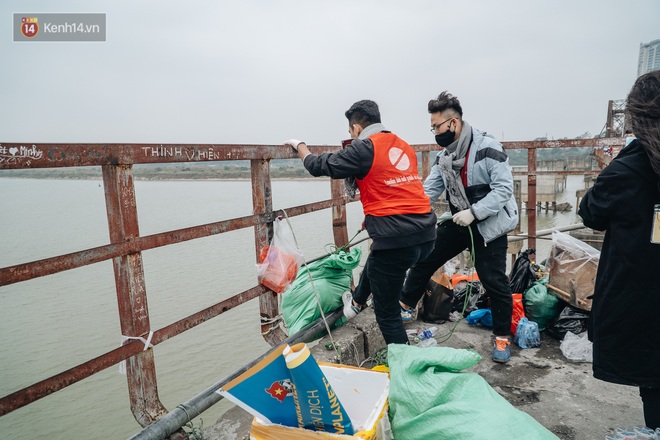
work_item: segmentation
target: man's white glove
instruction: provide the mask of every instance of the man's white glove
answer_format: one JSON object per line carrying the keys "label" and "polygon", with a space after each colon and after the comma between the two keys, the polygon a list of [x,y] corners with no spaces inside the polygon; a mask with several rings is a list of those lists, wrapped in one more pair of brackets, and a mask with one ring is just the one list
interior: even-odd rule
{"label": "man's white glove", "polygon": [[452,218],[453,222],[460,226],[467,226],[471,224],[475,220],[475,216],[473,214],[470,209],[467,209],[454,214]]}
{"label": "man's white glove", "polygon": [[295,139],[289,139],[284,142],[284,145],[290,145],[297,153],[298,149],[298,145],[305,142]]}

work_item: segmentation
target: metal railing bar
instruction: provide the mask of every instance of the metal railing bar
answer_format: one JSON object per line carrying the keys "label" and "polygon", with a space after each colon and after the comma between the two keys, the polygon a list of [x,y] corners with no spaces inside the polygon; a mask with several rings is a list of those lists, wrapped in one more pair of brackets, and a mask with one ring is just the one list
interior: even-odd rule
{"label": "metal railing bar", "polygon": [[532,236],[526,234],[522,234],[510,235],[507,237],[509,242],[523,241],[531,237],[540,237],[550,235],[554,231],[564,232],[576,230],[585,228],[584,224],[580,223],[570,225],[548,229],[536,231],[536,235]]}
{"label": "metal railing bar", "polygon": [[608,138],[595,138],[573,139],[550,140],[538,141],[501,141],[501,144],[507,149],[533,149],[556,148],[587,147],[621,146],[625,143],[625,139],[621,137],[610,137]]}
{"label": "metal railing bar", "polygon": [[[31,152],[29,168],[52,168],[90,166],[171,163],[206,163],[243,160],[297,159],[297,155],[291,148],[281,145],[247,145],[225,144],[79,144],[14,143],[0,142],[0,146]],[[310,151],[316,154],[338,150],[341,145],[309,145]],[[0,169],[21,169],[26,166],[22,161],[0,161]],[[426,144],[413,146],[417,153],[437,150],[437,145]]]}
{"label": "metal railing bar", "polygon": [[[0,286],[4,286],[38,277],[45,276],[96,263],[117,257],[168,245],[219,234],[226,232],[271,222],[279,215],[283,215],[283,210],[279,209],[267,214],[259,214],[232,219],[140,237],[128,242],[117,244],[110,244],[72,253],[8,267],[0,268]],[[342,204],[342,199],[329,199],[327,200],[284,209],[289,216],[296,216],[333,207]]]}
{"label": "metal railing bar", "polygon": [[[595,175],[600,173],[600,170],[579,170],[575,171],[553,170],[544,170],[542,171],[536,170],[534,174],[538,175]],[[525,171],[514,171],[511,173],[515,176],[527,176],[529,172]]]}

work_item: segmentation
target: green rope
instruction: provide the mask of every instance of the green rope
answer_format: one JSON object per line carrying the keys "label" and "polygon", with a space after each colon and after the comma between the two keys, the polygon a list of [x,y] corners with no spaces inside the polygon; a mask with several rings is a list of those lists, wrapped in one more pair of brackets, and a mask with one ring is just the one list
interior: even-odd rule
{"label": "green rope", "polygon": [[370,369],[377,365],[383,365],[388,366],[387,357],[387,347],[383,347],[377,351],[374,355],[367,358],[358,366],[361,367],[367,362],[371,362]]}
{"label": "green rope", "polygon": [[332,254],[336,254],[343,251],[345,252],[350,245],[353,240],[364,230],[360,228],[357,232],[346,244],[340,247],[336,246],[336,245],[331,243],[324,246],[324,249],[327,253]]}

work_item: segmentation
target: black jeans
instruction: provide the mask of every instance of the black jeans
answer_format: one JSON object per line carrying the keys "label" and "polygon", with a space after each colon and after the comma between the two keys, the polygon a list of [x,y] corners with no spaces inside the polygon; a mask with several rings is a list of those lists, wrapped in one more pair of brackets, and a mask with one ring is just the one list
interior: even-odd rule
{"label": "black jeans", "polygon": [[[474,222],[470,227],[472,231],[474,244],[475,267],[481,282],[490,298],[491,309],[493,320],[493,333],[497,336],[509,336],[511,331],[512,309],[512,295],[506,271],[506,260],[507,240],[506,235],[500,236],[486,245]],[[471,250],[472,243],[468,227],[459,226],[449,220],[438,225],[435,246],[429,257],[412,267],[404,284],[401,301],[409,306],[414,307],[423,295],[430,278],[438,268],[467,248]]]}
{"label": "black jeans", "polygon": [[656,429],[660,427],[660,389],[656,388],[640,388],[640,395],[642,399],[645,422],[646,426],[652,429]]}
{"label": "black jeans", "polygon": [[377,322],[387,344],[394,343],[408,344],[408,338],[401,318],[399,301],[402,287],[408,269],[414,264],[427,257],[433,248],[434,242],[430,241],[421,244],[402,248],[371,251],[367,259],[358,284],[352,297],[359,304],[365,304],[370,294],[373,294],[373,304]]}

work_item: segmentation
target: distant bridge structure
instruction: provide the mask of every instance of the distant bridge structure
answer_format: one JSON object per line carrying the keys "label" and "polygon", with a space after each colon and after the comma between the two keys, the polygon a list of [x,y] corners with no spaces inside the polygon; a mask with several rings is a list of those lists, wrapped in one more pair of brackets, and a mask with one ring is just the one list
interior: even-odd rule
{"label": "distant bridge structure", "polygon": [[622,99],[620,100],[609,100],[608,105],[607,116],[605,125],[600,133],[600,137],[624,137],[626,132],[630,125],[629,121],[627,121],[625,115],[626,101]]}

